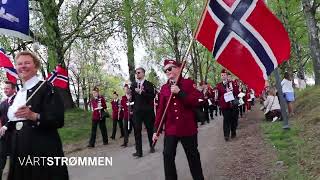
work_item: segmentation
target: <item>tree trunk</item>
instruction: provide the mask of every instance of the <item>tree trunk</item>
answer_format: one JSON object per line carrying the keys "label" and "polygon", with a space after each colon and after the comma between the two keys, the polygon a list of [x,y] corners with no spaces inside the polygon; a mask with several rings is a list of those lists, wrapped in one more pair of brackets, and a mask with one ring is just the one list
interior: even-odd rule
{"label": "tree trunk", "polygon": [[82,83],[82,93],[84,104],[84,108],[87,112],[88,110],[88,97],[86,93],[87,93],[86,88],[86,83],[85,78],[83,78]]}
{"label": "tree trunk", "polygon": [[135,82],[135,66],[134,53],[134,49],[133,40],[134,42],[132,27],[132,12],[133,0],[124,0],[124,18],[125,16],[124,25],[126,33],[127,41],[127,53],[129,72],[130,80],[131,82]]}
{"label": "tree trunk", "polygon": [[309,36],[309,44],[311,52],[311,56],[313,61],[313,66],[315,78],[315,83],[316,85],[320,85],[320,51],[319,34],[319,30],[317,26],[317,23],[315,15],[316,15],[316,8],[311,5],[311,1],[309,0],[302,0],[303,10],[305,16],[306,22],[308,28]]}

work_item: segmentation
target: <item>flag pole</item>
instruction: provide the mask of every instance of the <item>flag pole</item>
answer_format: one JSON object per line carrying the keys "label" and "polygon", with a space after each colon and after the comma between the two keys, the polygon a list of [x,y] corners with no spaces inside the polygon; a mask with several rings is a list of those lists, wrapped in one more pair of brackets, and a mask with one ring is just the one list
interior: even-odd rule
{"label": "flag pole", "polygon": [[40,89],[47,81],[45,79],[39,86],[31,95],[27,100],[26,103],[27,104],[32,98]]}
{"label": "flag pole", "polygon": [[[175,82],[175,86],[179,81],[180,79],[184,68],[186,64],[186,59],[189,54],[195,38],[195,36],[198,32],[200,24],[202,24],[203,20],[204,20],[204,16],[206,8],[208,4],[209,0],[206,0],[206,3],[204,7],[203,8],[201,18],[199,22],[198,23],[196,30],[194,31],[191,39],[186,52],[184,56],[183,55],[183,60],[179,73],[177,82]],[[161,120],[156,132],[156,136],[159,137],[164,123],[164,119],[173,96],[173,93],[171,92],[167,103],[161,118]],[[152,145],[153,149],[157,142],[157,140],[156,140],[154,141],[153,141]]]}
{"label": "flag pole", "polygon": [[283,120],[283,129],[287,130],[290,129],[289,124],[288,120],[289,122],[287,111],[286,113],[287,105],[284,98],[281,84],[280,79],[280,77],[279,72],[277,67],[274,71],[274,74],[276,82],[276,87],[277,89],[280,102],[281,115]]}

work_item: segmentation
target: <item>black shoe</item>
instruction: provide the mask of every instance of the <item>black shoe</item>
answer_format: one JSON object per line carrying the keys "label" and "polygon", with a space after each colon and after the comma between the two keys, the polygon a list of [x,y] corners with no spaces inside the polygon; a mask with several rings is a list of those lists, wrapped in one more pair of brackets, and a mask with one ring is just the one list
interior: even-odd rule
{"label": "black shoe", "polygon": [[127,144],[125,143],[120,146],[122,147],[127,147]]}
{"label": "black shoe", "polygon": [[94,145],[90,145],[90,144],[86,147],[90,148],[94,148]]}
{"label": "black shoe", "polygon": [[151,147],[150,149],[150,153],[155,153],[155,151],[154,147]]}
{"label": "black shoe", "polygon": [[103,145],[108,145],[108,142],[104,142]]}
{"label": "black shoe", "polygon": [[229,137],[226,137],[224,138],[226,142],[229,141]]}
{"label": "black shoe", "polygon": [[115,140],[115,137],[111,136],[110,138],[113,140]]}
{"label": "black shoe", "polygon": [[123,138],[125,136],[121,135],[120,138]]}
{"label": "black shoe", "polygon": [[142,157],[142,154],[136,152],[132,154],[134,157]]}
{"label": "black shoe", "polygon": [[234,139],[236,137],[236,133],[234,133],[231,135],[231,139]]}

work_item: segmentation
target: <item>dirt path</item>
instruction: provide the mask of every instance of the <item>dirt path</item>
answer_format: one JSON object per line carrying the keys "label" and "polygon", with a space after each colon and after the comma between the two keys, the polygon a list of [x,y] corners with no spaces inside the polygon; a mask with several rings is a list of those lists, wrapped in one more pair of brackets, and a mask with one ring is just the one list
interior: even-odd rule
{"label": "dirt path", "polygon": [[[238,133],[238,137],[231,141],[225,142],[223,138],[222,125],[222,117],[217,117],[208,124],[199,127],[199,132],[198,136],[199,142],[199,147],[202,163],[203,172],[206,180],[253,180],[257,179],[268,180],[272,172],[273,166],[272,162],[275,158],[272,148],[265,144],[262,137],[259,124],[262,118],[262,113],[256,110],[247,114],[247,118],[240,119]],[[85,149],[75,152],[66,154],[68,156],[93,156],[112,157],[113,166],[101,167],[68,167],[71,180],[128,180],[164,180],[162,153],[163,147],[163,139],[161,138],[158,143],[156,149],[156,153],[151,154],[147,152],[149,149],[146,135],[144,132],[143,137],[144,158],[136,159],[130,154],[135,153],[133,136],[129,141],[129,147],[125,148],[120,147],[122,140],[112,141],[106,146],[100,145],[102,140],[99,140],[96,147],[92,149]],[[187,160],[181,144],[179,144],[177,149],[176,162],[179,180],[192,180]]]}
{"label": "dirt path", "polygon": [[[232,179],[237,180],[260,179],[270,179],[271,170],[273,166],[272,162],[275,157],[273,150],[264,143],[262,138],[259,124],[262,117],[258,110],[248,113],[247,118],[240,119],[240,123],[237,138],[229,142],[225,142],[223,138],[222,125],[222,117],[216,117],[211,123],[204,126],[200,126],[198,138],[203,170],[205,179],[210,180],[227,180]],[[163,139],[160,140],[157,146],[157,152],[153,154],[149,154],[146,136],[144,134],[144,157],[140,159],[135,159],[130,155],[134,152],[133,139],[130,139],[130,147],[124,149],[119,147],[121,142],[114,142],[107,146],[102,146],[92,149],[88,149],[74,153],[68,155],[71,156],[106,156],[113,158],[113,167],[69,167],[70,177],[75,180],[86,180],[91,179],[104,180],[127,180],[125,179],[138,180],[142,179],[149,180],[164,180],[162,155]],[[192,180],[191,176],[186,158],[182,147],[180,144],[177,150],[176,163],[178,174],[178,178],[182,180]]]}

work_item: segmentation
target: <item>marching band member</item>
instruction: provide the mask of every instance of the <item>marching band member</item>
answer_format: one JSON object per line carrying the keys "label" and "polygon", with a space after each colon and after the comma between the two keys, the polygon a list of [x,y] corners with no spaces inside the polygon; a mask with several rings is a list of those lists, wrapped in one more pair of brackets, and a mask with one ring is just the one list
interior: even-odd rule
{"label": "marching band member", "polygon": [[224,135],[225,141],[229,141],[230,133],[231,131],[231,138],[235,138],[236,137],[237,119],[235,116],[236,112],[234,112],[239,110],[232,105],[232,101],[234,101],[237,95],[234,90],[233,92],[234,87],[232,82],[228,81],[227,71],[223,69],[221,72],[221,76],[222,82],[221,82],[217,84],[218,94],[219,105],[222,111],[223,117],[223,125]]}
{"label": "marching band member", "polygon": [[[200,156],[198,149],[197,130],[197,123],[195,119],[195,114],[194,109],[201,104],[198,104],[202,94],[193,87],[194,82],[192,80],[181,78],[177,85],[175,85],[179,78],[180,64],[173,60],[164,60],[164,70],[168,78],[168,82],[162,86],[160,93],[160,99],[158,111],[156,117],[155,128],[157,129],[160,123],[167,102],[171,93],[173,93],[173,97],[165,117],[165,125],[164,148],[163,152],[165,176],[165,180],[177,180],[177,175],[175,161],[176,150],[178,142],[180,141],[185,151],[188,161],[191,173],[194,180],[203,180],[204,178],[202,171]],[[152,139],[155,141],[159,138],[155,132]]]}
{"label": "marching band member", "polygon": [[121,135],[120,138],[124,137],[123,123],[122,121],[123,115],[123,111],[121,105],[121,103],[116,92],[114,92],[113,95],[114,97],[111,103],[112,107],[112,113],[113,127],[112,136],[110,138],[114,140],[116,135],[117,129],[117,124],[119,124],[120,131]]}
{"label": "marching band member", "polygon": [[124,88],[125,94],[126,95],[122,96],[121,103],[121,105],[123,109],[123,113],[124,131],[124,143],[120,146],[124,147],[127,147],[129,134],[130,126],[132,126],[133,107],[133,104],[130,90],[128,84],[125,84]]}
{"label": "marching band member", "polygon": [[97,126],[99,125],[100,130],[103,138],[103,144],[106,145],[108,144],[108,138],[106,124],[106,113],[105,111],[107,107],[106,104],[105,98],[99,94],[99,90],[98,87],[94,87],[93,91],[92,92],[93,97],[90,102],[91,105],[93,110],[92,117],[92,124],[91,135],[88,147],[92,149],[95,145],[96,138]]}

